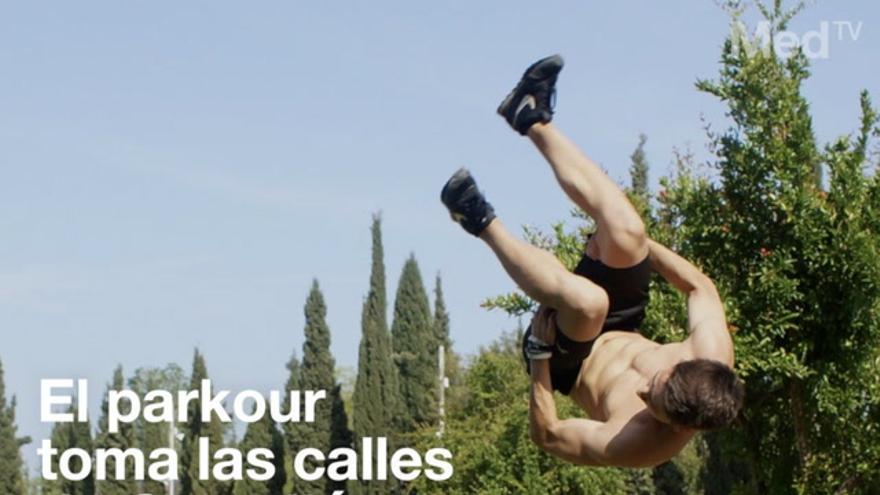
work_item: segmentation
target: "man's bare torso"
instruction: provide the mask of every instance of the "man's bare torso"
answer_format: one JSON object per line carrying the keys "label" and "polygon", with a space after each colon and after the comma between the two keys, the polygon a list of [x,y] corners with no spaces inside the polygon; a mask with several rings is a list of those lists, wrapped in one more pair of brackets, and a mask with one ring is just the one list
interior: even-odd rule
{"label": "man's bare torso", "polygon": [[665,461],[679,452],[695,433],[691,430],[675,428],[659,421],[649,413],[643,401],[635,393],[646,386],[658,372],[669,369],[680,360],[691,359],[687,346],[681,343],[662,345],[647,339],[634,332],[611,331],[604,333],[597,338],[590,354],[583,362],[579,375],[570,397],[585,410],[591,419],[619,425],[621,444],[632,444],[624,439],[631,435],[639,437],[639,447],[632,457],[633,465],[652,465]]}

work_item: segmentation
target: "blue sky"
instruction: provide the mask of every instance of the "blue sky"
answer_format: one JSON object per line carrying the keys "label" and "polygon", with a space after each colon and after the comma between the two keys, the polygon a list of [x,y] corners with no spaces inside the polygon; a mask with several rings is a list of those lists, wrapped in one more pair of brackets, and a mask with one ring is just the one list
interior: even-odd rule
{"label": "blue sky", "polygon": [[[460,165],[470,167],[507,225],[546,225],[565,216],[570,208],[538,154],[493,112],[527,65],[544,54],[563,53],[567,63],[559,83],[557,123],[617,180],[625,180],[629,156],[641,131],[647,134],[652,181],[667,173],[676,147],[707,159],[701,115],[717,129],[725,126],[723,107],[693,87],[697,77],[713,77],[729,21],[713,0],[507,3],[495,1],[385,2],[0,2],[0,327],[7,393],[19,396],[19,431],[40,440],[50,429],[39,422],[39,379],[54,377],[90,378],[93,412],[117,362],[127,369],[178,362],[187,370],[195,345],[206,354],[210,373],[221,388],[270,390],[284,386],[286,360],[302,343],[302,307],[312,278],[318,277],[328,303],[334,353],[340,366],[356,367],[361,305],[368,283],[371,213],[382,210],[390,300],[405,258],[414,251],[428,284],[441,271],[457,350],[470,354],[516,322],[477,307],[481,299],[513,288],[488,250],[451,223],[437,197],[444,182]],[[879,98],[880,5],[872,1],[823,1],[812,6],[790,26],[795,33],[818,29],[823,21],[863,22],[858,41],[830,39],[830,58],[816,61],[805,91],[811,102],[818,137],[826,141],[857,128],[858,93],[863,87]],[[26,454],[34,468],[34,444]]]}

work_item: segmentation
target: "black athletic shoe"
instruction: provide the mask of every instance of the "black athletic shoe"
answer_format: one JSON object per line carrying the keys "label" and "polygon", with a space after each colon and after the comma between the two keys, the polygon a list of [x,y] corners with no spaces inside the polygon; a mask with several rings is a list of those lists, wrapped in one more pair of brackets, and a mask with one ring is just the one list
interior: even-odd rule
{"label": "black athletic shoe", "polygon": [[556,80],[564,64],[562,57],[557,54],[540,60],[531,65],[525,72],[518,84],[502,102],[496,111],[505,118],[512,128],[521,134],[526,135],[529,128],[537,122],[546,123],[552,121]]}
{"label": "black athletic shoe", "polygon": [[470,234],[477,236],[484,230],[495,217],[494,209],[485,199],[483,195],[478,189],[475,181],[467,169],[461,168],[448,180],[441,193],[441,200],[448,209],[453,220],[458,223]]}

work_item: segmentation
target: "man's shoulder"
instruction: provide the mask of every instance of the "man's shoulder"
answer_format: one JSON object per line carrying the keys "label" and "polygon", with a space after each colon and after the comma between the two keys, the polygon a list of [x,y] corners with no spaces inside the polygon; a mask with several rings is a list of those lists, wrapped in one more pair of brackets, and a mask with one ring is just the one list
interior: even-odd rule
{"label": "man's shoulder", "polygon": [[618,417],[610,417],[605,426],[618,430],[613,440],[609,445],[609,454],[620,460],[622,464],[631,467],[652,467],[667,461],[679,453],[695,434],[694,430],[679,428],[659,421],[645,409],[633,415],[622,415]]}

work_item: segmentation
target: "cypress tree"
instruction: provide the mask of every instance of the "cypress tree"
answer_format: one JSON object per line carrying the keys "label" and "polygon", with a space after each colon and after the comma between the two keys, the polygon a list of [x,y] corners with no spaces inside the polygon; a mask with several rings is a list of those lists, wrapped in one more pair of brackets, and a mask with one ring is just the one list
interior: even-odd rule
{"label": "cypress tree", "polygon": [[441,277],[438,272],[435,281],[434,295],[435,299],[433,322],[435,338],[440,344],[444,345],[447,349],[451,349],[450,325],[449,315],[447,311],[443,294]]}
{"label": "cypress tree", "polygon": [[[306,445],[301,442],[302,431],[304,427],[304,423],[291,422],[286,422],[282,425],[283,437],[286,448],[285,451],[284,464],[286,471],[291,474],[288,478],[284,488],[284,493],[292,493],[297,486],[302,482],[295,477],[293,469],[293,458],[300,449]],[[296,352],[294,352],[287,364],[288,376],[285,389],[287,392],[285,399],[285,413],[289,413],[290,395],[290,391],[302,390],[301,381],[301,364],[297,357]]]}
{"label": "cypress tree", "polygon": [[286,481],[286,475],[284,466],[285,452],[283,436],[268,413],[258,421],[249,424],[245,434],[239,446],[239,450],[246,456],[249,451],[259,448],[269,449],[274,455],[273,462],[275,469],[275,476],[268,481],[257,481],[246,478],[235,483],[233,493],[235,495],[283,495]]}
{"label": "cypress tree", "polygon": [[0,361],[0,493],[12,495],[25,495],[25,486],[22,471],[23,466],[20,451],[20,446],[30,440],[17,438],[17,427],[15,423],[15,414],[16,398],[12,398],[11,403],[7,403],[5,393],[5,385],[3,367]]}
{"label": "cypress tree", "polygon": [[[381,218],[377,215],[373,217],[372,232],[372,265],[369,291],[363,307],[362,318],[362,337],[359,350],[358,375],[353,396],[354,409],[353,416],[354,431],[360,445],[360,439],[367,437],[389,437],[393,434],[395,419],[399,409],[397,375],[392,356],[391,338],[388,329],[386,317],[387,308],[386,303],[385,279],[381,233]],[[355,493],[375,495],[391,493],[393,484],[388,482],[374,481],[352,485]]]}
{"label": "cypress tree", "polygon": [[[227,493],[228,488],[225,484],[213,479],[213,473],[208,480],[199,480],[199,437],[205,437],[209,439],[209,446],[208,457],[212,460],[216,451],[223,447],[223,424],[215,416],[208,422],[202,422],[201,413],[201,405],[202,397],[198,400],[190,401],[188,412],[188,421],[181,429],[185,436],[183,441],[181,461],[181,495],[222,495]],[[203,355],[196,349],[194,353],[193,366],[189,390],[199,390],[203,379],[209,379],[206,365]]]}
{"label": "cypress tree", "polygon": [[631,183],[630,187],[627,191],[632,204],[649,227],[652,220],[650,204],[650,193],[648,185],[648,177],[649,167],[644,148],[648,138],[644,134],[640,134],[638,145],[631,155],[630,176]]}
{"label": "cypress tree", "polygon": [[631,155],[631,165],[630,169],[631,183],[631,191],[640,197],[647,199],[649,194],[648,185],[648,172],[649,168],[644,149],[647,139],[646,135],[640,133],[639,138],[639,142],[636,148]]}
{"label": "cypress tree", "polygon": [[[84,450],[91,455],[93,451],[93,445],[89,422],[74,421],[67,423],[56,423],[52,429],[51,438],[52,447],[58,450],[58,455],[53,456],[51,465],[53,472],[58,476],[55,481],[44,480],[42,492],[43,495],[95,495],[95,489],[94,470],[84,480],[78,481],[69,480],[62,476],[59,466],[61,454],[66,450],[75,448]],[[83,466],[81,460],[77,457],[72,457],[69,463],[70,471],[74,473],[80,472]],[[68,409],[68,413],[76,417],[78,413],[77,406],[73,405]],[[76,405],[77,399],[72,402]]]}
{"label": "cypress tree", "polygon": [[[333,413],[334,399],[333,395],[337,388],[334,375],[335,361],[330,351],[330,331],[326,323],[326,305],[317,280],[313,284],[304,309],[305,315],[305,340],[303,346],[303,358],[300,376],[300,386],[305,390],[325,390],[327,398],[317,403],[315,409],[315,421],[301,426],[299,444],[320,450],[326,453],[336,446],[332,444],[334,423]],[[297,494],[310,494],[332,493],[333,482],[326,478],[310,482],[300,482],[294,487]],[[317,467],[313,461],[309,460],[306,465],[310,471]],[[344,432],[337,432],[337,435],[346,436]]]}
{"label": "cypress tree", "polygon": [[301,387],[305,390],[324,390],[329,398],[316,403],[315,420],[310,426],[302,439],[303,444],[326,452],[330,446],[330,423],[331,403],[329,399],[335,385],[334,374],[335,364],[334,359],[330,352],[330,332],[326,322],[326,306],[317,281],[314,280],[304,309],[305,319],[303,354],[301,373]]}
{"label": "cypress tree", "polygon": [[[120,391],[124,389],[124,379],[122,367],[118,366],[114,371],[112,383],[108,387],[108,391],[104,396],[101,409],[102,413],[98,426],[98,430],[95,441],[96,448],[110,449],[115,448],[124,451],[135,447],[134,426],[130,423],[120,423],[118,432],[110,433],[108,423],[108,412],[109,408],[108,397],[110,390]],[[137,483],[135,479],[134,464],[129,461],[125,467],[125,480],[116,480],[116,463],[111,459],[107,466],[107,480],[95,482],[101,495],[129,495],[137,492]],[[126,415],[131,408],[123,406],[121,412]],[[145,457],[149,457],[149,451],[144,451]]]}
{"label": "cypress tree", "polygon": [[[92,453],[94,449],[94,446],[90,422],[76,422],[72,423],[71,434],[72,435],[70,445],[72,447],[83,449],[87,452]],[[70,495],[95,495],[95,487],[94,472],[79,484],[78,490],[73,490],[64,492]],[[75,417],[78,411],[73,410]]]}
{"label": "cypress tree", "polygon": [[392,330],[392,339],[395,359],[399,372],[401,400],[403,408],[399,421],[402,431],[411,432],[421,425],[434,422],[437,416],[437,376],[436,369],[438,342],[432,323],[429,303],[415,256],[411,255],[404,265],[399,282],[395,302]]}
{"label": "cypress tree", "polygon": [[[345,409],[345,404],[342,394],[342,386],[337,383],[334,387],[330,396],[331,402],[331,432],[330,444],[332,449],[340,447],[351,448],[353,443],[353,434],[348,425],[348,416]],[[347,482],[328,480],[328,492],[332,493],[338,490],[347,491]]]}

